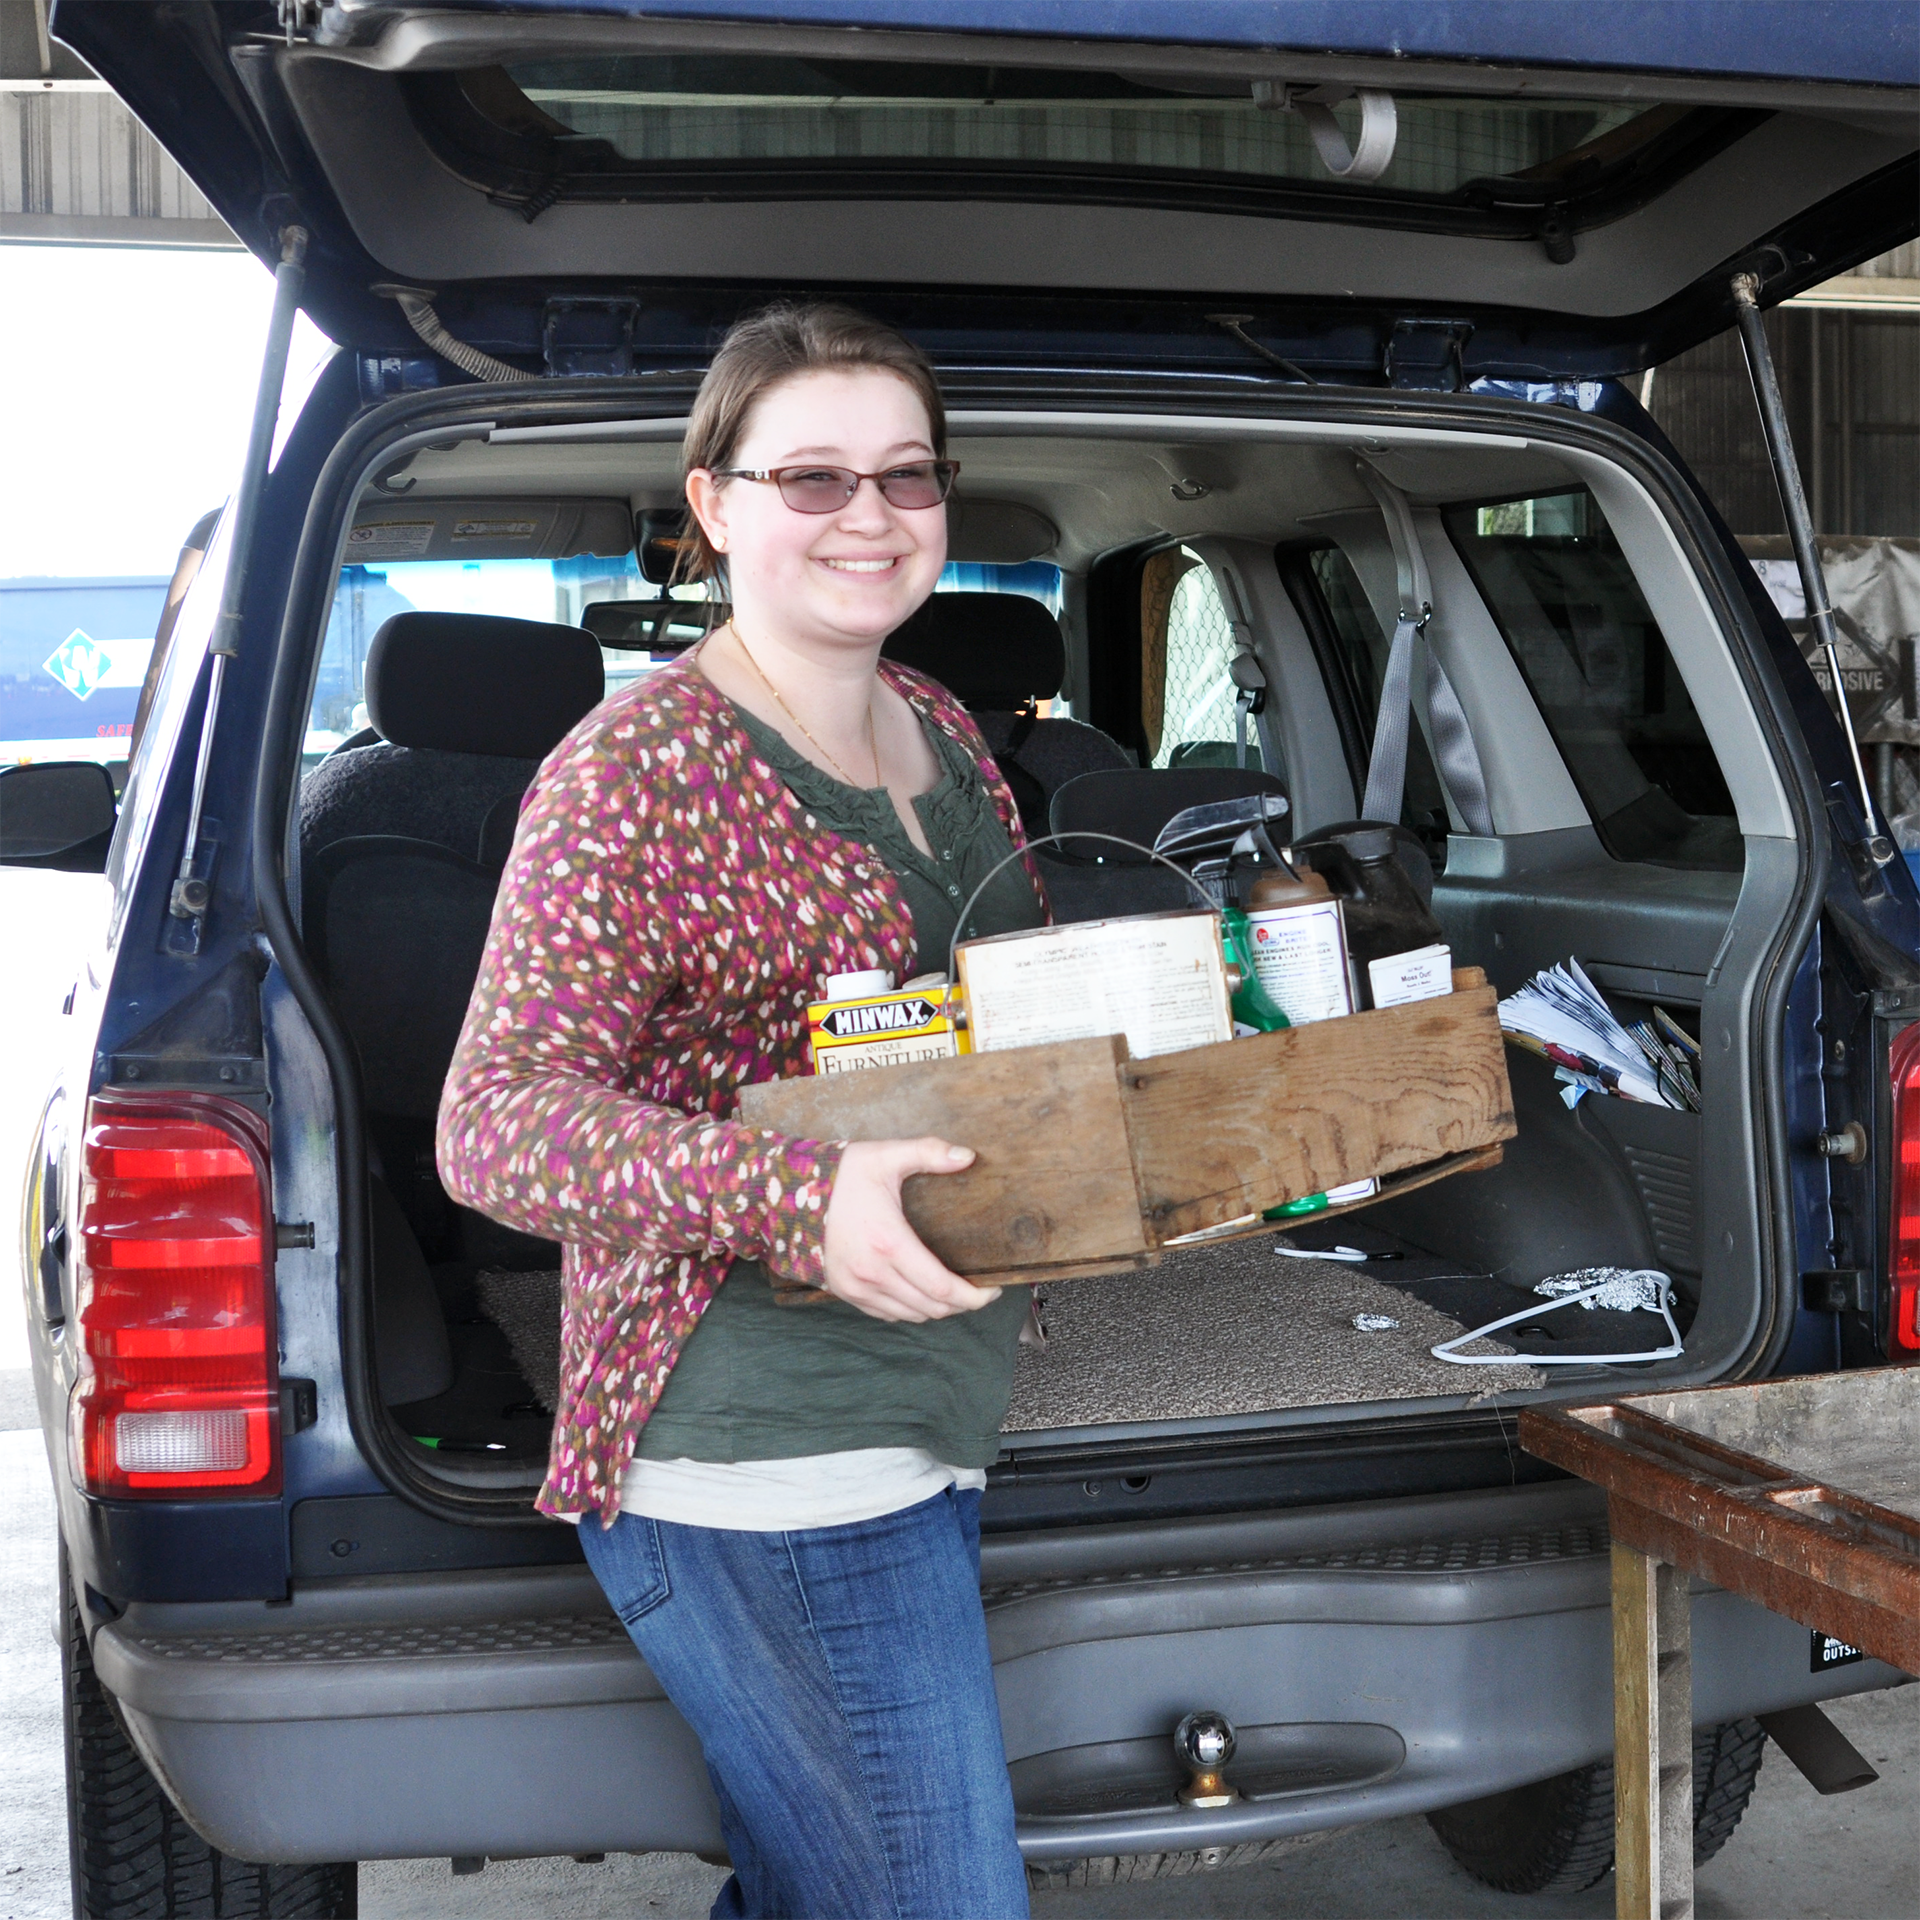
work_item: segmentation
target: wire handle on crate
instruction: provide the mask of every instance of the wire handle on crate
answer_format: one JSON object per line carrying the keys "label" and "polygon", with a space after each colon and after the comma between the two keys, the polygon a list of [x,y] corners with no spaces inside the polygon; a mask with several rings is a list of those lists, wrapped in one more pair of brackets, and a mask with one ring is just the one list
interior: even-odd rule
{"label": "wire handle on crate", "polygon": [[1049,833],[1028,841],[995,864],[975,887],[958,914],[950,941],[947,965],[948,990],[950,994],[957,989],[957,952],[962,930],[988,885],[1007,867],[1037,847],[1070,839],[1092,839],[1119,845],[1143,854],[1174,873],[1193,890],[1206,911],[1218,912],[1218,905],[1194,876],[1175,862],[1151,848],[1125,837],[1091,830],[1068,830]]}

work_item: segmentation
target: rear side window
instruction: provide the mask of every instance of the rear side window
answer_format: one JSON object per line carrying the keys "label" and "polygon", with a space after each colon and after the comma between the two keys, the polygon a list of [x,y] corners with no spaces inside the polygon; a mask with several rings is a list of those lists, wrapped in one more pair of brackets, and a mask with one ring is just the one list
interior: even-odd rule
{"label": "rear side window", "polygon": [[[1149,557],[1142,574],[1141,716],[1150,767],[1239,766],[1237,690],[1230,673],[1236,645],[1231,622],[1212,574],[1200,557],[1187,548],[1168,548]],[[1257,770],[1262,766],[1255,727],[1249,722],[1245,764]]]}
{"label": "rear side window", "polygon": [[1700,870],[1740,871],[1744,852],[1728,787],[1663,635],[1601,510],[1586,489],[1443,509],[1443,520],[1526,680],[1608,852],[1618,859]]}

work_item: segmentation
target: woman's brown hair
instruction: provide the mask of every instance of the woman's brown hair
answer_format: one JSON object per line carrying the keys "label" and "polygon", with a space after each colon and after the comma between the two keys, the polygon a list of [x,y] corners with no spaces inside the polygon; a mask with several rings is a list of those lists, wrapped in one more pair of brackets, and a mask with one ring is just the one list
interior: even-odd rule
{"label": "woman's brown hair", "polygon": [[[814,371],[872,369],[892,373],[908,384],[926,407],[934,456],[946,456],[945,410],[933,367],[921,349],[892,328],[840,303],[781,301],[737,322],[722,340],[695,399],[683,448],[683,476],[697,469],[720,470],[732,464],[753,406],[772,388],[793,377]],[[674,578],[705,582],[716,577],[720,560],[692,512],[688,513],[674,568]]]}

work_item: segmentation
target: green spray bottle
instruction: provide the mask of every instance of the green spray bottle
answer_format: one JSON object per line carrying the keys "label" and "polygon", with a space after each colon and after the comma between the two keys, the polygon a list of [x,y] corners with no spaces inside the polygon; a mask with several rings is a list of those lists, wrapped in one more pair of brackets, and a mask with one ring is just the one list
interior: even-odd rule
{"label": "green spray bottle", "polygon": [[1222,911],[1222,934],[1231,970],[1238,976],[1231,995],[1231,1011],[1236,1033],[1285,1030],[1290,1024],[1286,1015],[1261,983],[1253,961],[1251,933],[1246,913],[1229,906]]}

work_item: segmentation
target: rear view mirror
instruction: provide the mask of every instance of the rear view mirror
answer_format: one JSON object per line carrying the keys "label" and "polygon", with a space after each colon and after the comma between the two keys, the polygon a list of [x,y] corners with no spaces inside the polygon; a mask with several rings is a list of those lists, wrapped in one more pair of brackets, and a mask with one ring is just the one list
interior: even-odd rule
{"label": "rear view mirror", "polygon": [[728,621],[731,611],[729,604],[710,600],[677,600],[664,598],[648,600],[592,601],[581,608],[581,625],[607,649],[665,654],[684,652]]}
{"label": "rear view mirror", "polygon": [[106,767],[94,762],[53,762],[0,768],[0,865],[95,873],[104,872],[117,814],[112,778]]}

